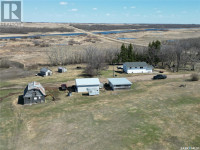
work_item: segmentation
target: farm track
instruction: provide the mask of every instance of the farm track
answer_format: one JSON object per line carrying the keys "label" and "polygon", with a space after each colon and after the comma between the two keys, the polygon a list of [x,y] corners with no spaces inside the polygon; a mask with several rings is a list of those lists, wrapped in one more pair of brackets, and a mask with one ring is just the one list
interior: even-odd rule
{"label": "farm track", "polygon": [[93,32],[82,30],[84,29],[80,29],[72,26],[70,27],[76,31],[83,33],[85,33],[89,35],[95,36],[101,39],[105,40],[119,43],[130,44],[130,42],[122,41],[124,40],[119,40],[108,37],[102,36],[104,35],[94,34]]}
{"label": "farm track", "polygon": [[[153,75],[140,75],[136,76],[130,77],[125,77],[132,82],[141,81],[148,81],[152,80]],[[167,75],[167,78],[170,79],[186,78],[190,76],[190,74],[179,74],[177,75]],[[62,82],[58,82],[56,83],[48,83],[44,84],[44,87],[51,88],[56,88],[54,87],[58,88]],[[13,86],[12,86],[0,88],[0,90],[16,89],[21,89],[25,88],[23,86],[15,85]],[[69,81],[68,80],[67,85],[70,86],[75,84],[75,81],[73,80]],[[105,83],[107,82],[107,78],[99,78],[101,82]]]}

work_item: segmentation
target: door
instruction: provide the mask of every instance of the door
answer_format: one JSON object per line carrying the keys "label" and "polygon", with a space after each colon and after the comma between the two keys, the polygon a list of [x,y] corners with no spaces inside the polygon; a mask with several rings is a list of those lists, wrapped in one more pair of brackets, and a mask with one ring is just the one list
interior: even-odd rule
{"label": "door", "polygon": [[38,98],[37,97],[36,92],[33,92],[33,99],[34,103],[37,103]]}

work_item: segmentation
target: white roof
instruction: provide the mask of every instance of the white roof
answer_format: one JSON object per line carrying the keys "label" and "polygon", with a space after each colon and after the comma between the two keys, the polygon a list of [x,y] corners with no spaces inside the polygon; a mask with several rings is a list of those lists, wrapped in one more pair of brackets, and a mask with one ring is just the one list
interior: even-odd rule
{"label": "white roof", "polygon": [[84,86],[87,85],[85,86],[90,85],[100,85],[100,82],[98,78],[84,78],[82,79],[76,79],[75,82],[76,80],[76,85],[79,86]]}
{"label": "white roof", "polygon": [[108,78],[108,81],[114,85],[131,85],[132,84],[128,79],[124,78]]}

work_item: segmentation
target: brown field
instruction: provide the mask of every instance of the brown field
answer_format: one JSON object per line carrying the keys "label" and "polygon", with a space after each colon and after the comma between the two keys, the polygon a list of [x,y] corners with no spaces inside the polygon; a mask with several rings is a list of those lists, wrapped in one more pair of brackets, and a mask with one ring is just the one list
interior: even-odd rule
{"label": "brown field", "polygon": [[[100,48],[114,48],[119,49],[122,43],[133,43],[134,45],[147,46],[150,41],[157,40],[161,41],[200,37],[200,28],[192,28],[162,31],[151,31],[132,33],[127,33],[104,35],[94,35],[88,30],[78,29],[68,24],[40,23],[24,23],[25,27],[71,28],[77,33],[88,33],[84,36],[74,36],[70,37],[60,36],[49,36],[37,38],[28,38],[8,40],[0,40],[0,60],[7,60],[10,64],[10,68],[0,68],[0,150],[36,150],[40,149],[45,150],[57,150],[61,149],[80,150],[142,150],[178,150],[182,147],[195,147],[199,148],[200,134],[200,119],[199,115],[200,111],[200,81],[192,82],[189,75],[195,71],[189,71],[181,70],[177,73],[173,73],[167,70],[161,69],[167,76],[166,80],[153,81],[151,78],[161,70],[156,68],[152,74],[124,74],[115,68],[115,75],[118,77],[127,77],[133,84],[130,90],[112,91],[104,89],[100,89],[100,95],[90,97],[80,93],[73,92],[71,97],[67,97],[67,92],[59,91],[60,84],[65,83],[70,86],[75,84],[74,79],[87,77],[84,73],[85,64],[70,65],[64,66],[69,70],[65,73],[61,74],[57,73],[57,67],[49,66],[47,53],[53,49],[65,48],[68,53],[80,51],[91,45]],[[34,81],[38,81],[45,87],[47,94],[51,94],[55,97],[55,101],[52,101],[52,97],[46,96],[46,103],[29,106],[25,106],[18,104],[18,99],[23,93],[24,89],[28,83]],[[113,77],[113,66],[109,66],[108,69],[102,71],[98,77],[102,83],[107,83],[107,78]],[[35,76],[39,71],[42,66],[49,67],[53,72],[53,76],[45,77]],[[36,32],[25,34],[1,34],[0,37],[11,36],[17,36],[36,35],[42,33]],[[118,37],[125,38],[137,38],[133,40],[117,40]],[[48,32],[43,34],[53,34],[61,32]],[[83,69],[76,69],[79,65]],[[180,85],[186,85],[181,88]]]}
{"label": "brown field", "polygon": [[[145,74],[129,75],[116,72],[117,77],[126,77],[134,83],[130,90],[114,91],[109,91],[102,89],[99,96],[86,96],[79,93],[73,93],[71,97],[67,97],[67,92],[59,91],[58,88],[61,83],[67,83],[67,86],[74,85],[74,79],[83,77],[83,69],[77,70],[75,65],[68,65],[66,73],[60,74],[56,72],[57,67],[50,67],[53,71],[53,76],[47,77],[32,76],[23,78],[11,79],[0,83],[0,149],[14,149],[19,150],[24,149],[28,150],[43,149],[67,149],[74,150],[93,149],[106,150],[137,149],[176,150],[182,147],[192,146],[199,147],[200,121],[198,116],[200,108],[200,96],[199,92],[200,86],[200,81],[194,82],[189,81],[189,74],[185,72],[177,74],[178,73],[164,72],[169,75],[167,80],[153,81],[151,79],[158,70],[151,74]],[[38,81],[45,87],[47,94],[53,94],[56,100],[52,102],[52,98],[48,96],[45,103],[31,106],[25,106],[18,104],[18,96],[22,95],[27,82]],[[106,83],[108,77],[112,77],[112,65],[105,71],[103,71],[101,76],[98,76],[103,83]],[[178,87],[182,84],[187,87]]]}
{"label": "brown field", "polygon": [[[42,37],[38,39],[24,39],[4,40],[0,40],[0,58],[6,58],[10,60],[22,63],[27,66],[37,64],[46,64],[48,63],[47,59],[46,54],[53,46],[55,48],[64,47],[69,51],[74,50],[81,50],[89,45],[94,45],[97,47],[114,47],[119,48],[122,43],[133,43],[134,45],[147,46],[149,42],[155,40],[159,40],[163,41],[168,40],[173,40],[186,38],[195,38],[200,37],[200,28],[191,28],[179,29],[164,31],[151,31],[127,33],[114,34],[106,35],[95,35],[90,32],[94,31],[86,31],[81,29],[75,28],[69,24],[42,23],[24,23],[23,26],[26,27],[34,27],[41,28],[45,27],[54,28],[62,27],[65,28],[74,29],[74,33],[86,33],[89,35],[66,37],[68,36],[52,36]],[[15,36],[25,36],[28,34],[22,35],[24,34],[4,34],[6,33],[0,35],[0,37]],[[132,40],[117,40],[117,38],[137,38]],[[57,32],[50,32],[48,33],[43,33],[44,34],[60,34]],[[34,33],[30,33],[27,35],[37,35],[42,33]]]}

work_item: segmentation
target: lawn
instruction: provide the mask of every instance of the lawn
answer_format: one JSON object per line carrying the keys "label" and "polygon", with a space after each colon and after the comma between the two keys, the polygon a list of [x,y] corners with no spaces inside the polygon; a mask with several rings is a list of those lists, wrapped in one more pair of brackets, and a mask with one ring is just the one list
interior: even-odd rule
{"label": "lawn", "polygon": [[[153,149],[158,150],[169,149],[176,150],[185,147],[194,146],[199,147],[200,133],[200,120],[199,116],[200,110],[200,82],[191,82],[180,79],[168,79],[159,81],[145,81],[135,82],[130,90],[118,91],[109,91],[101,90],[99,96],[84,96],[79,93],[73,93],[73,97],[67,97],[65,92],[61,92],[56,89],[53,91],[56,96],[56,101],[52,101],[51,97],[47,97],[46,103],[37,105],[27,106],[17,105],[17,99],[19,94],[9,95],[14,90],[3,91],[4,98],[0,103],[0,149],[24,149],[28,150],[43,149],[71,149],[69,150],[98,149],[106,150]],[[186,84],[187,86],[183,88],[179,87],[180,84]],[[15,84],[23,84],[23,83],[15,81]]]}

